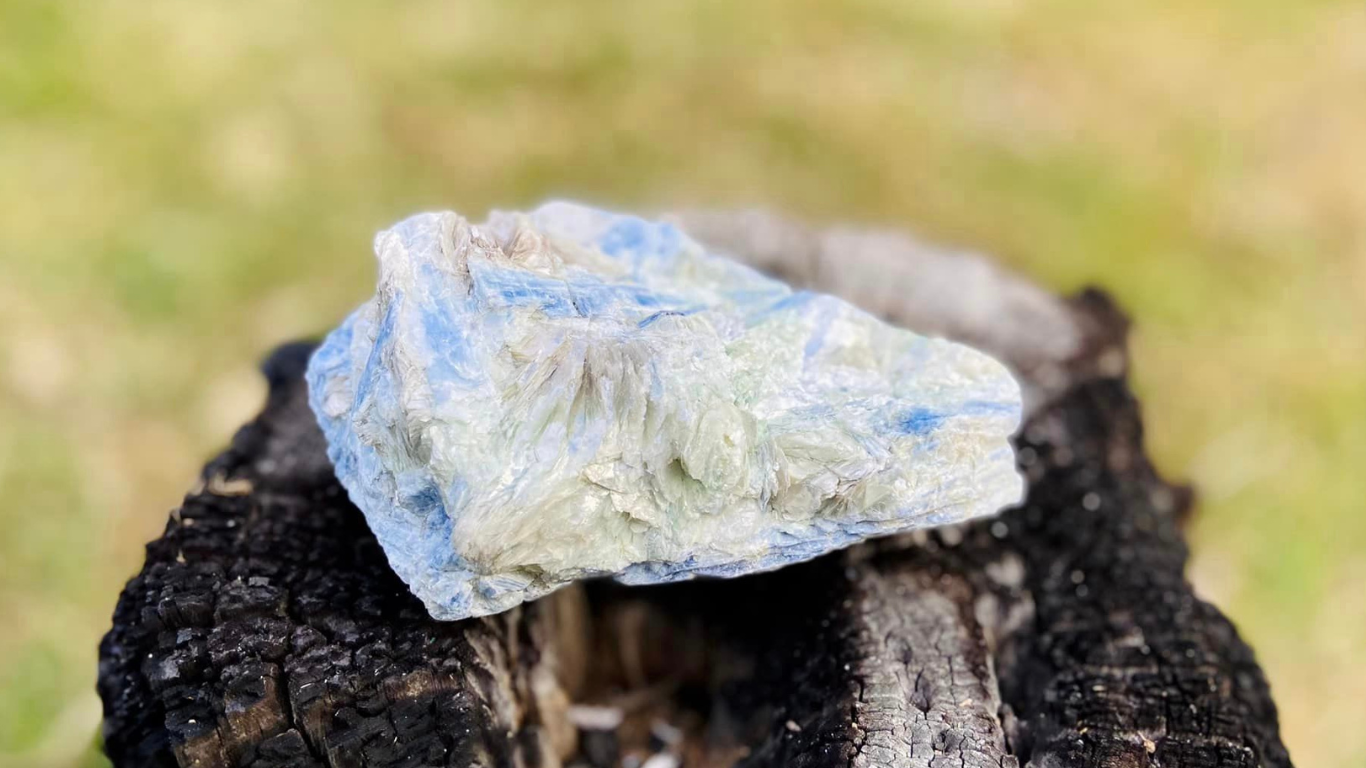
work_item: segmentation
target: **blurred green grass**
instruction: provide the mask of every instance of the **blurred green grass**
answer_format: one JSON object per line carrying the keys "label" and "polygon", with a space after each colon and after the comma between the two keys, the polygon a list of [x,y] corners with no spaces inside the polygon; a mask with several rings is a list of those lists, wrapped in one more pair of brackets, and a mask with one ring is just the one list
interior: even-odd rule
{"label": "blurred green grass", "polygon": [[1301,765],[1360,766],[1366,757],[1366,530],[1360,469],[1366,462],[1366,8],[1359,3],[1291,0],[1161,0],[1149,3],[1008,0],[663,2],[590,0],[556,5],[519,0],[382,5],[9,0],[0,6],[0,520],[0,765],[100,765],[87,745],[98,727],[94,653],[118,591],[199,467],[256,408],[264,391],[253,364],[275,342],[324,330],[370,291],[372,232],[417,209],[451,208],[473,214],[562,195],[627,207],[768,205],[818,221],[856,221],[905,227],[933,240],[985,250],[1062,292],[1093,282],[1109,288],[1136,318],[1136,375],[1155,455],[1170,478],[1193,480],[1203,495],[1192,529],[1196,586],[1231,613],[1269,671],[1291,753]]}

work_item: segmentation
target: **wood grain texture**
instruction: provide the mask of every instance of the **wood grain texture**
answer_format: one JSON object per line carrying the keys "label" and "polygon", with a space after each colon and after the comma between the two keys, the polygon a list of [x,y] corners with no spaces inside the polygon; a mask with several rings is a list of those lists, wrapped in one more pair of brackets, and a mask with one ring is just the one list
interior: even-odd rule
{"label": "wood grain texture", "polygon": [[[495,617],[450,623],[433,622],[388,568],[380,548],[332,475],[301,384],[308,345],[285,346],[264,365],[272,389],[266,409],[205,472],[121,596],[100,656],[107,752],[118,766],[542,766],[611,764],[619,750],[570,724],[571,702],[605,703],[626,709],[620,753],[646,743],[651,717],[683,723],[683,744],[668,746],[690,766],[1246,766],[1289,766],[1267,684],[1250,651],[1218,610],[1196,598],[1183,574],[1187,555],[1179,527],[1191,494],[1160,479],[1145,457],[1139,408],[1125,382],[1127,322],[1099,292],[1061,301],[972,257],[909,254],[914,244],[889,234],[814,233],[777,218],[744,214],[709,219],[710,235],[755,263],[799,282],[834,288],[874,309],[916,305],[888,315],[979,344],[1009,363],[1030,391],[1029,416],[1016,444],[1030,490],[1022,506],[976,524],[882,540],[778,571],[739,579],[634,588],[592,583]],[[979,307],[896,299],[896,290],[977,269]],[[888,262],[896,265],[893,277],[875,279]],[[853,260],[831,266],[837,252]]]}

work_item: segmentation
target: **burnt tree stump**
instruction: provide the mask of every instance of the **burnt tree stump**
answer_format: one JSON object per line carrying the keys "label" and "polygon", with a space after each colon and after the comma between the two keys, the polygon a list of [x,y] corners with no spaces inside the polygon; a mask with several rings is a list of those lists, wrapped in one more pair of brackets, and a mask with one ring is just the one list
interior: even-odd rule
{"label": "burnt tree stump", "polygon": [[1144,453],[1139,408],[1126,383],[1126,321],[1100,292],[1061,301],[973,256],[928,249],[900,235],[852,230],[813,231],[763,213],[689,215],[687,224],[704,239],[793,282],[839,294],[908,327],[969,342],[1009,363],[1026,386],[1027,418],[1016,445],[1030,488],[1022,506],[975,524],[880,540],[764,575],[640,588],[590,582],[496,616],[449,623],[432,621],[389,568],[379,546],[333,476],[301,380],[310,344],[282,346],[263,366],[271,388],[266,409],[207,468],[123,592],[100,650],[99,690],[104,702],[106,751],[117,766],[607,766],[649,755],[657,766],[993,766],[1290,766],[1264,675],[1226,617],[1194,595],[1183,574],[1187,552],[1179,527],[1191,494],[1158,478]]}

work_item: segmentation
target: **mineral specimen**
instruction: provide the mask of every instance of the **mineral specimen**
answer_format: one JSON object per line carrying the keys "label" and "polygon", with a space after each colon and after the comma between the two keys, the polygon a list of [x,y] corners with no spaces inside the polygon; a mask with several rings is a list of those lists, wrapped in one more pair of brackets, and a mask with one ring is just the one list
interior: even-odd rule
{"label": "mineral specimen", "polygon": [[967,347],[889,326],[835,297],[795,291],[728,258],[708,252],[674,226],[565,203],[551,203],[529,214],[497,213],[480,226],[451,213],[417,215],[376,236],[379,276],[377,294],[327,337],[308,368],[311,404],[323,428],[338,477],[373,529],[395,570],[437,619],[455,619],[498,612],[584,577],[611,576],[628,585],[744,574],[798,562],[870,537],[984,516],[1018,501],[1022,487],[1008,439],[1020,421],[1020,389],[1001,363]]}

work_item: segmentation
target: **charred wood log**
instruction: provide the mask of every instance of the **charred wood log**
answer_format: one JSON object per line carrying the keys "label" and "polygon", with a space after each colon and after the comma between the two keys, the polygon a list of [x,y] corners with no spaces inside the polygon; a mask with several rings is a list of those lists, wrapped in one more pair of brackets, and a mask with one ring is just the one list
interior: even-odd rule
{"label": "charred wood log", "polygon": [[310,346],[284,346],[264,366],[272,388],[266,408],[206,470],[121,596],[100,655],[106,750],[118,766],[516,766],[609,765],[624,755],[658,754],[670,766],[1289,766],[1269,690],[1251,652],[1219,611],[1196,597],[1182,575],[1187,555],[1179,525],[1191,494],[1160,479],[1144,455],[1139,407],[1126,386],[1125,321],[1100,293],[1062,302],[970,255],[935,252],[896,235],[811,231],[770,216],[729,214],[692,217],[688,225],[710,240],[792,280],[832,290],[909,326],[970,341],[1010,362],[1027,386],[1030,414],[1016,446],[1030,489],[1024,505],[973,525],[879,541],[776,572],[739,579],[628,589],[606,583],[571,589],[498,616],[451,623],[433,622],[388,567],[382,551],[331,473],[300,379]]}
{"label": "charred wood log", "polygon": [[540,764],[539,754],[567,750],[566,696],[560,656],[576,647],[576,591],[495,617],[456,624],[434,622],[388,567],[381,549],[332,476],[300,379],[311,345],[296,345],[280,349],[264,367],[273,389],[263,416],[238,434],[229,450],[206,467],[202,484],[173,515],[162,538],[148,545],[145,569],[127,585],[115,611],[114,627],[101,646],[100,690],[106,705],[106,750],[119,765],[214,766],[505,765]]}

